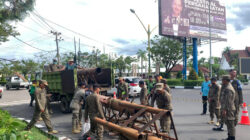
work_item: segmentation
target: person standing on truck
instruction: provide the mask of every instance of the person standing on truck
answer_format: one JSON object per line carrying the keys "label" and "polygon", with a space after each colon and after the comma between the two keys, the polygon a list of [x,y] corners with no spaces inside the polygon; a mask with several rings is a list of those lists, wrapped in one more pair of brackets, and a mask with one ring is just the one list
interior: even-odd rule
{"label": "person standing on truck", "polygon": [[118,99],[125,100],[125,99],[128,100],[128,85],[127,85],[122,77],[120,77],[119,80],[118,89],[117,87],[118,95]]}
{"label": "person standing on truck", "polygon": [[34,80],[33,79],[32,84],[29,91],[31,99],[30,102],[29,106],[32,107],[33,105],[34,97],[35,89],[36,91],[37,82],[38,81]]}
{"label": "person standing on truck", "polygon": [[67,65],[66,63],[66,67],[65,65],[61,70],[72,70],[77,69],[75,68],[81,69],[81,67],[76,65],[77,64],[75,64],[73,59],[69,59]]}
{"label": "person standing on truck", "polygon": [[57,60],[55,59],[53,59],[53,63],[51,64],[49,64],[49,72],[61,71],[60,70],[61,68],[58,64]]}
{"label": "person standing on truck", "polygon": [[48,86],[48,84],[46,80],[39,80],[39,87],[36,88],[35,93],[35,102],[36,100],[35,108],[32,120],[30,122],[26,127],[25,130],[29,131],[34,125],[38,120],[40,117],[41,116],[48,130],[49,135],[50,134],[55,134],[59,132],[53,129],[50,119],[47,107],[46,100],[46,88],[44,87]]}
{"label": "person standing on truck", "polygon": [[82,119],[78,118],[83,116],[79,114],[82,113],[82,107],[83,101],[85,97],[85,83],[81,83],[80,82],[79,87],[76,91],[72,100],[71,99],[70,107],[72,111],[72,133],[77,134],[81,132],[81,128],[80,121]]}
{"label": "person standing on truck", "polygon": [[100,89],[99,85],[94,85],[94,93],[88,96],[86,100],[84,116],[85,120],[85,123],[89,122],[88,121],[88,116],[90,119],[90,129],[88,133],[86,134],[90,136],[94,134],[97,135],[97,140],[102,140],[103,138],[103,126],[97,123],[93,120],[95,116],[96,117],[103,119],[105,119],[105,118],[102,107],[101,103],[98,96],[100,91]]}

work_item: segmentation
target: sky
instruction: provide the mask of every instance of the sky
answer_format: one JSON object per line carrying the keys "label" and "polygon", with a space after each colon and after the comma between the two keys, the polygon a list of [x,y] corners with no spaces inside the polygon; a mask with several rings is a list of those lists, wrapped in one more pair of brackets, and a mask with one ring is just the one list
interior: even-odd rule
{"label": "sky", "polygon": [[[56,54],[56,49],[55,36],[49,32],[53,30],[61,33],[60,37],[64,40],[59,42],[60,53],[74,52],[74,37],[76,38],[78,51],[78,44],[80,38],[80,48],[82,52],[91,52],[92,50],[97,48],[106,53],[115,53],[118,55],[135,55],[139,49],[145,50],[146,48],[147,34],[135,15],[130,12],[131,7],[134,10],[147,28],[150,24],[151,29],[158,26],[158,0],[36,0],[35,10],[28,15],[22,22],[13,23],[21,34],[18,38],[30,44],[32,47],[26,45],[14,38],[10,37],[8,42],[0,44],[1,49],[0,54],[1,58],[16,59],[37,58],[38,54],[46,54],[53,58]],[[222,52],[225,47],[229,46],[234,49],[245,49],[246,46],[250,46],[249,32],[250,32],[250,0],[225,0],[227,20],[227,41],[214,43],[212,45],[212,56],[221,57]],[[199,54],[199,58],[203,57],[208,58],[209,56],[209,45],[199,46],[198,51],[203,51],[203,54]],[[159,29],[157,27],[152,33],[151,38],[159,33]],[[47,23],[43,22],[44,19]]]}

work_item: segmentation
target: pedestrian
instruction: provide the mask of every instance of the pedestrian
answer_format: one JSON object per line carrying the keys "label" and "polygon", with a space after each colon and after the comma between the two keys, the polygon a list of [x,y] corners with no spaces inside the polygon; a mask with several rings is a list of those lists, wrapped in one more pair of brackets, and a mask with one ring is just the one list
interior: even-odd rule
{"label": "pedestrian", "polygon": [[231,83],[235,91],[235,105],[236,109],[235,114],[235,125],[239,124],[238,123],[239,117],[240,107],[243,107],[243,96],[241,83],[237,78],[236,80],[237,72],[236,70],[231,70],[230,73]]}
{"label": "pedestrian", "polygon": [[235,111],[236,111],[235,102],[235,92],[233,87],[230,82],[230,77],[228,76],[223,76],[222,80],[221,97],[221,110],[222,114],[221,114],[224,118],[225,123],[227,126],[228,133],[228,137],[227,140],[235,140],[235,132],[236,134],[235,125],[235,120],[236,116]]}
{"label": "pedestrian", "polygon": [[90,120],[90,129],[88,133],[86,134],[90,136],[94,134],[97,135],[97,140],[102,140],[103,138],[103,126],[97,123],[93,120],[95,116],[96,117],[101,118],[101,119],[105,119],[104,114],[103,112],[101,103],[100,103],[98,95],[99,95],[100,89],[99,85],[94,85],[94,93],[88,96],[86,100],[84,116],[85,120],[85,123],[89,122],[88,121],[88,116]]}
{"label": "pedestrian", "polygon": [[145,85],[144,81],[139,81],[139,87],[141,88],[140,95],[140,101],[141,105],[148,105],[147,93],[147,89]]}
{"label": "pedestrian", "polygon": [[207,106],[208,96],[209,88],[211,87],[209,87],[211,83],[209,77],[210,76],[205,76],[205,81],[203,81],[201,88],[201,92],[200,93],[202,96],[203,110],[201,114],[201,115],[205,115],[207,111]]}
{"label": "pedestrian", "polygon": [[118,89],[117,87],[118,95],[118,99],[124,100],[128,100],[128,95],[129,97],[128,92],[128,86],[122,77],[120,77],[119,80]]}
{"label": "pedestrian", "polygon": [[32,120],[30,122],[26,127],[25,130],[30,130],[38,120],[40,117],[41,116],[48,130],[49,135],[50,134],[55,134],[59,132],[55,130],[53,130],[50,119],[47,107],[46,100],[46,88],[44,87],[48,86],[48,84],[46,80],[39,80],[39,87],[36,88],[35,93],[35,99],[36,103],[35,104],[35,108]]}
{"label": "pedestrian", "polygon": [[153,78],[150,74],[148,81],[146,83],[148,91],[148,93],[151,93],[151,91],[154,87],[155,81],[154,83]]}
{"label": "pedestrian", "polygon": [[83,116],[81,115],[82,111],[82,107],[83,101],[85,97],[85,83],[80,83],[79,86],[80,87],[76,90],[72,100],[71,99],[70,107],[72,111],[72,133],[77,134],[81,132],[81,124],[80,126],[81,118],[79,118]]}
{"label": "pedestrian", "polygon": [[219,126],[220,118],[220,93],[221,87],[216,82],[216,78],[212,77],[214,78],[211,78],[211,83],[212,83],[210,88],[209,90],[208,97],[209,107],[210,117],[211,121],[207,123],[212,124],[214,124],[213,118],[214,120],[214,115],[216,115],[217,121],[215,125],[218,126]]}
{"label": "pedestrian", "polygon": [[33,79],[32,84],[29,91],[31,99],[30,102],[29,106],[32,107],[33,105],[34,97],[35,89],[36,91],[37,82],[38,81],[34,80]]}
{"label": "pedestrian", "polygon": [[154,93],[151,101],[151,105],[153,108],[155,100],[158,108],[163,109],[170,111],[170,112],[169,112],[160,118],[160,122],[161,130],[163,133],[167,133],[169,136],[170,132],[170,128],[171,122],[170,116],[171,110],[172,112],[171,94],[169,94],[165,89],[166,87],[167,86],[162,83],[157,83],[155,86],[155,95]]}

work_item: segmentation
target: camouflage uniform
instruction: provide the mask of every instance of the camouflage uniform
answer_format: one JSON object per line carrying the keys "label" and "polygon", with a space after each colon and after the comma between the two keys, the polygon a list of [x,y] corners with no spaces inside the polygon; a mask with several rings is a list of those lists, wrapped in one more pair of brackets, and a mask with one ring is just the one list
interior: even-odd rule
{"label": "camouflage uniform", "polygon": [[84,116],[86,121],[89,115],[90,121],[90,131],[88,133],[89,135],[94,134],[98,135],[97,136],[97,140],[102,140],[103,138],[103,126],[97,123],[92,119],[95,117],[97,117],[103,119],[105,118],[104,115],[102,108],[102,106],[99,100],[97,93],[92,93],[94,94],[89,95],[86,100]]}
{"label": "camouflage uniform", "polygon": [[[30,130],[39,119],[40,117],[41,116],[48,130],[48,131],[52,131],[53,130],[49,116],[46,101],[47,103],[46,98],[46,88],[42,89],[39,87],[37,87],[35,91],[35,108],[32,120],[30,122],[25,129],[28,130]],[[45,112],[40,112],[43,110]]]}
{"label": "camouflage uniform", "polygon": [[[151,106],[154,106],[154,102],[156,99],[156,103],[158,107],[158,108],[162,109],[166,109],[167,110],[172,111],[171,94],[170,94],[164,89],[160,91],[159,90],[155,92],[155,95],[154,93],[151,101]],[[170,132],[170,128],[171,122],[170,115],[166,114],[167,115],[162,116],[160,120],[160,125],[163,133],[164,132],[165,132],[169,134]]]}
{"label": "camouflage uniform", "polygon": [[239,116],[240,106],[242,103],[243,105],[243,97],[241,84],[239,80],[235,79],[231,81],[231,83],[235,91],[235,105],[236,109],[235,114],[235,125],[237,125]]}
{"label": "camouflage uniform", "polygon": [[85,90],[83,89],[78,89],[74,95],[74,96],[70,104],[70,108],[71,108],[73,114],[72,115],[72,131],[75,131],[79,130],[80,132],[80,124],[81,118],[79,117],[83,116],[79,114],[82,113],[82,107],[81,103],[83,100],[85,96]]}
{"label": "camouflage uniform", "polygon": [[140,101],[142,105],[147,105],[148,104],[147,93],[147,88],[145,86],[141,88],[140,97]]}
{"label": "camouflage uniform", "polygon": [[220,114],[222,115],[225,122],[227,126],[228,132],[228,136],[231,137],[235,137],[235,103],[234,105],[235,97],[235,93],[234,89],[230,83],[227,85],[223,85],[221,91],[221,101],[220,99],[221,105],[221,112],[222,114],[225,110],[226,111],[226,115]]}
{"label": "camouflage uniform", "polygon": [[118,86],[117,90],[118,92],[118,98],[124,100],[127,98],[128,98],[128,86],[124,81],[123,83],[119,83]]}
{"label": "camouflage uniform", "polygon": [[212,85],[209,90],[208,96],[209,100],[209,109],[211,121],[213,121],[214,115],[215,114],[217,118],[217,122],[221,121],[220,120],[220,105],[219,100],[220,102],[219,98],[220,100],[220,93],[221,87],[217,84],[212,84]]}

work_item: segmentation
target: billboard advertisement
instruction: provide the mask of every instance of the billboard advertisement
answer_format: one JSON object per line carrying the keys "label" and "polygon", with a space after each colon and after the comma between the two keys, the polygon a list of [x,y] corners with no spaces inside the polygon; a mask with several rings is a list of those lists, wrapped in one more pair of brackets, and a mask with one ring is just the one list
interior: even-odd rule
{"label": "billboard advertisement", "polygon": [[[222,3],[217,0],[159,0],[159,25],[160,35],[167,36],[193,37],[200,38],[209,38],[209,26],[211,30],[211,38],[213,39],[225,41],[227,40],[226,35],[226,8]],[[209,21],[209,13],[210,15],[210,24]],[[210,9],[209,7],[210,4]]]}

